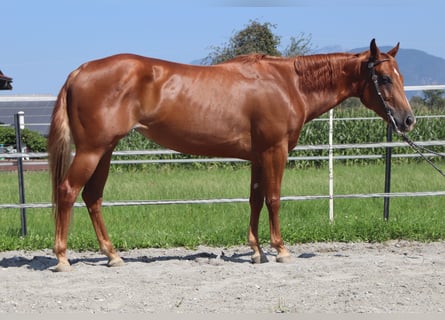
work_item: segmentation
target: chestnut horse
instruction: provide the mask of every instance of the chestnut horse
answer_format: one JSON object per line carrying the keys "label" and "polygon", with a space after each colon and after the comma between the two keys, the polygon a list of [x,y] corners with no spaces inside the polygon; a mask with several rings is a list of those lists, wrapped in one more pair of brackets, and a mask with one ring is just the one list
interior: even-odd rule
{"label": "chestnut horse", "polygon": [[[53,206],[55,217],[55,251],[58,261],[55,271],[65,271],[71,268],[66,254],[69,223],[73,205],[80,190],[92,221],[101,250],[108,258],[109,267],[124,264],[110,241],[101,213],[102,195],[108,174],[112,152],[118,141],[133,129],[163,146],[187,154],[239,158],[251,161],[250,208],[251,212],[247,241],[253,250],[252,262],[258,263],[268,261],[259,245],[258,232],[259,215],[264,203],[268,209],[270,226],[270,243],[277,251],[276,262],[288,262],[291,257],[281,238],[279,217],[281,184],[288,154],[296,145],[303,125],[334,107],[348,97],[359,97],[364,105],[375,112],[402,132],[411,131],[416,121],[404,92],[403,78],[394,59],[399,47],[399,43],[387,53],[381,52],[373,39],[368,50],[361,53],[338,53],[282,58],[256,54],[238,57],[230,61],[212,66],[192,66],[127,54],[117,55],[86,63],[70,74],[60,92],[53,112],[48,143],[49,158],[53,187]],[[71,162],[71,145],[75,145],[75,155]]]}

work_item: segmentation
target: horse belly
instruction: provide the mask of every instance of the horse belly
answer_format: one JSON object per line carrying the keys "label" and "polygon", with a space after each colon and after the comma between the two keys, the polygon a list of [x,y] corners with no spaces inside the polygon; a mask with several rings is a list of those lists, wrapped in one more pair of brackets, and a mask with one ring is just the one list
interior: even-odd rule
{"label": "horse belly", "polygon": [[224,121],[218,122],[213,122],[209,119],[197,123],[196,119],[185,116],[179,116],[172,119],[165,119],[162,121],[145,124],[138,124],[135,129],[151,140],[167,148],[183,153],[197,155],[228,157],[234,157],[248,160],[251,149],[250,136],[250,131],[234,123],[228,123]]}

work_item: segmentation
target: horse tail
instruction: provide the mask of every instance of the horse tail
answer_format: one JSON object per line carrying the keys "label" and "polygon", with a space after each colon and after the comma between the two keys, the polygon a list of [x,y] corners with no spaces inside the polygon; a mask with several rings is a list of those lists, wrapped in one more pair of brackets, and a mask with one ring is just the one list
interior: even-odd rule
{"label": "horse tail", "polygon": [[58,95],[53,111],[49,132],[47,149],[49,156],[49,169],[51,177],[52,187],[52,200],[54,216],[58,213],[58,187],[66,176],[71,160],[71,132],[67,107],[68,103],[68,90],[70,81],[74,78],[75,70],[68,78]]}

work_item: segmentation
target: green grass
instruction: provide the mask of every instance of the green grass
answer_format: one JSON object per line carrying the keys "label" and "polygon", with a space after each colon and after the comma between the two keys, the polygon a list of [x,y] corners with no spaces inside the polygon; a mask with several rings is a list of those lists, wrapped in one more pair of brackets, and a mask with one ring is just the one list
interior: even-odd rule
{"label": "green grass", "polygon": [[[295,243],[321,241],[383,241],[391,239],[404,239],[426,241],[445,239],[444,197],[419,197],[415,198],[392,198],[390,206],[390,221],[383,221],[383,199],[335,199],[335,224],[329,224],[327,200],[292,201],[282,202],[281,225],[283,237],[287,243]],[[177,205],[118,207],[104,207],[104,218],[114,245],[121,250],[146,247],[164,247],[181,246],[194,247],[200,244],[216,246],[227,246],[245,244],[249,219],[249,208],[247,203],[229,204]],[[219,198],[248,198],[250,175],[249,167],[229,168],[208,167],[199,169],[165,166],[151,166],[143,171],[111,173],[106,187],[104,201],[123,200],[198,199]],[[52,247],[54,228],[50,209],[27,209],[28,236],[20,238],[20,215],[18,209],[0,209],[0,251],[19,249],[31,250]],[[378,193],[383,192],[384,167],[380,165],[348,166],[335,163],[335,194],[364,193]],[[414,191],[433,191],[444,190],[444,179],[424,163],[393,164],[392,187],[393,192]],[[328,194],[328,174],[326,168],[295,169],[289,168],[285,173],[282,196]],[[69,240],[69,248],[78,250],[97,249],[97,242],[87,213],[84,208],[75,208]],[[50,202],[50,179],[46,172],[27,172],[25,176],[26,198],[28,203]],[[18,203],[17,173],[0,173],[0,203]],[[266,244],[269,240],[267,210],[263,210],[260,225],[260,240]]]}

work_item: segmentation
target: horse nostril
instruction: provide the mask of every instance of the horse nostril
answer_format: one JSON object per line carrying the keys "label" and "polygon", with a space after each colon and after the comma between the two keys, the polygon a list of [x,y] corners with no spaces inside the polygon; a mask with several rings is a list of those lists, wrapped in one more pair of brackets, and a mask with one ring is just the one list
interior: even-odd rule
{"label": "horse nostril", "polygon": [[408,127],[415,123],[415,118],[412,116],[408,116],[405,120],[405,125]]}

